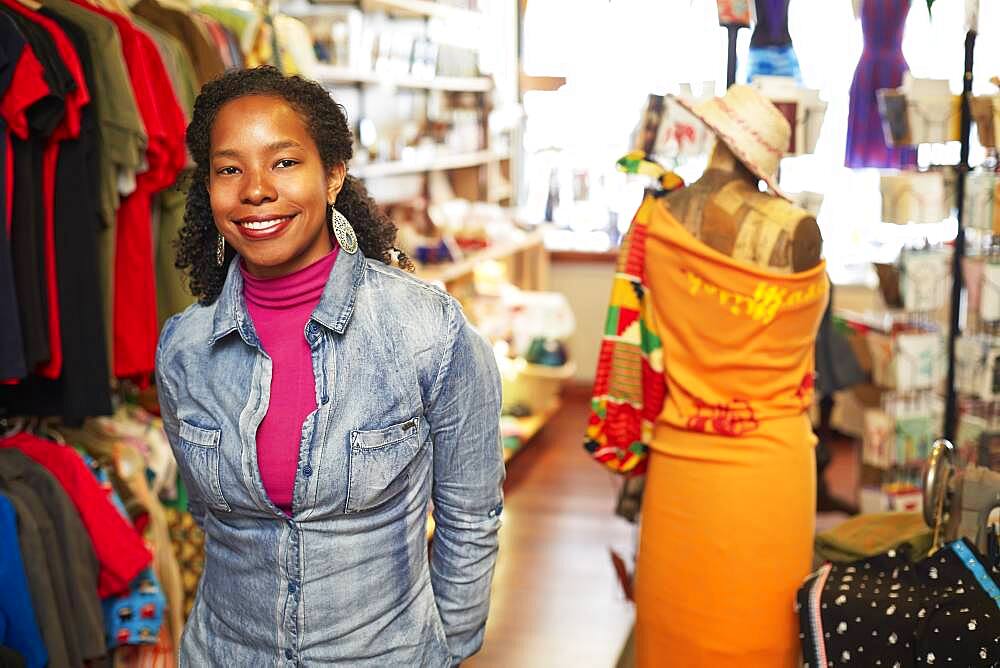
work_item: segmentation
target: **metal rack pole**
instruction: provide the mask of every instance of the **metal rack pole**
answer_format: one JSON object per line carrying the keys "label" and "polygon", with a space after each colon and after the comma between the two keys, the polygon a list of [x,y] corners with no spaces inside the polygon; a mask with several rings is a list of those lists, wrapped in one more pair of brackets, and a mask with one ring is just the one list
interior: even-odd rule
{"label": "metal rack pole", "polygon": [[948,360],[946,406],[944,430],[945,438],[954,443],[957,429],[957,393],[955,387],[956,366],[955,362],[956,342],[959,332],[961,292],[964,284],[963,277],[963,259],[965,255],[965,229],[964,225],[965,207],[964,196],[969,163],[971,123],[971,104],[974,50],[977,34],[975,30],[968,30],[965,40],[965,59],[961,108],[961,143],[960,160],[956,168],[957,230],[953,255],[952,276],[953,280],[950,304],[950,318],[948,336]]}

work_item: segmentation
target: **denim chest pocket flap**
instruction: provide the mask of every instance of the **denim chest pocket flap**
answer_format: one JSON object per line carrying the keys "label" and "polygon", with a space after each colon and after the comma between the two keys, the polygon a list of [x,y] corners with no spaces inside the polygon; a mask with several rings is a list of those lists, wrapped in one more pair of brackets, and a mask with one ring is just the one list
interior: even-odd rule
{"label": "denim chest pocket flap", "polygon": [[221,429],[201,427],[181,419],[179,431],[180,445],[184,460],[181,464],[186,468],[189,477],[202,501],[212,509],[222,512],[230,512],[230,507],[222,492],[220,465],[220,455]]}
{"label": "denim chest pocket flap", "polygon": [[392,498],[404,488],[407,480],[406,471],[420,449],[420,418],[416,417],[401,423],[377,430],[355,430],[351,432],[350,463],[350,474],[345,512],[351,513],[373,508]]}

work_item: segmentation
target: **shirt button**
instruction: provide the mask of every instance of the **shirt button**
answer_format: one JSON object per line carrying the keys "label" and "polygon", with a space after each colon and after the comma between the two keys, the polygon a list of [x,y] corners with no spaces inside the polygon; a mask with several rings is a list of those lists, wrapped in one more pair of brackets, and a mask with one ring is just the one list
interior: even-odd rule
{"label": "shirt button", "polygon": [[292,582],[288,585],[288,591],[293,594],[297,591],[296,583]]}
{"label": "shirt button", "polygon": [[313,471],[312,466],[307,464],[304,468],[303,471],[304,476],[308,478],[312,475]]}
{"label": "shirt button", "polygon": [[293,653],[291,649],[286,647],[285,654],[286,659],[292,659],[293,655]]}

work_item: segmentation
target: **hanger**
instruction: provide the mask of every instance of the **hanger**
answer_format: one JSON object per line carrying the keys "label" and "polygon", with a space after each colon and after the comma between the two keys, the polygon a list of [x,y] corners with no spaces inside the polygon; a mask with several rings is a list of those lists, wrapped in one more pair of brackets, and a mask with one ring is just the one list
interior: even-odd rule
{"label": "hanger", "polygon": [[0,418],[0,435],[3,438],[8,438],[24,431],[27,421],[23,416],[16,416],[14,417]]}

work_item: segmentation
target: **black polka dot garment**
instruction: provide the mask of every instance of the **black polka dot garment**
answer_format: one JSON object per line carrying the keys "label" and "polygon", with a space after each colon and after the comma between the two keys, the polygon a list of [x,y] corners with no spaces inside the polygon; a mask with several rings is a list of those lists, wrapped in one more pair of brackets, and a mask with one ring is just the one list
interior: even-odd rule
{"label": "black polka dot garment", "polygon": [[798,594],[796,606],[800,622],[804,667],[855,666],[895,668],[952,666],[958,668],[1000,666],[1000,572],[989,567],[970,542],[963,540],[947,545],[933,555],[915,564],[894,551],[851,564],[827,564],[808,578]]}

